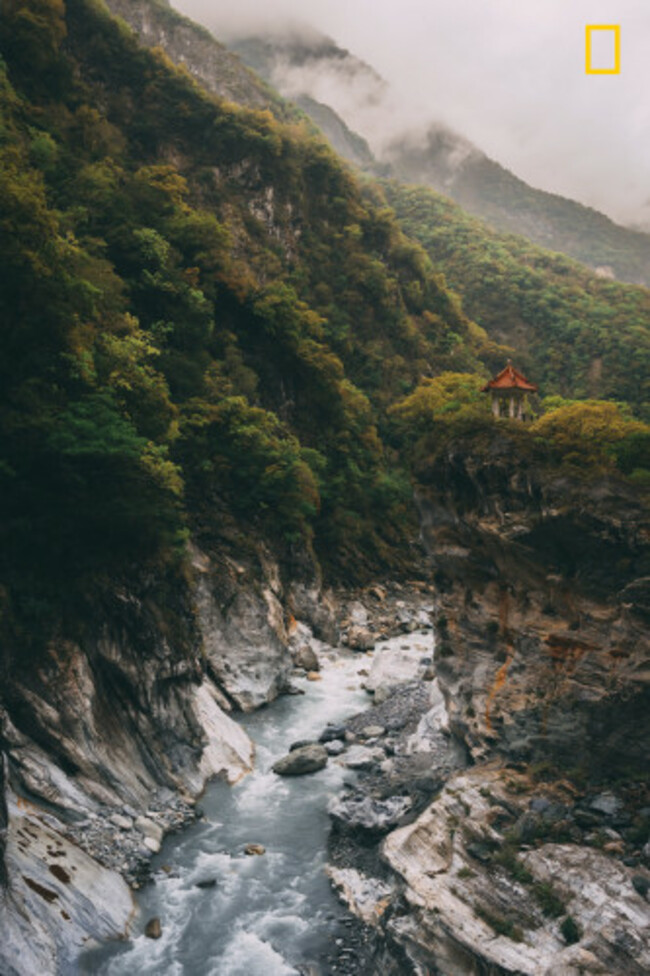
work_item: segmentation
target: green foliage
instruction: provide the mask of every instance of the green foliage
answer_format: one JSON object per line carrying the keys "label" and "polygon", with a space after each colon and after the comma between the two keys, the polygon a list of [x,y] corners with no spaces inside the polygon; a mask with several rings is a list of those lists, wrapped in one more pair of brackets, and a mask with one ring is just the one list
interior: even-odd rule
{"label": "green foliage", "polygon": [[[383,409],[434,370],[478,367],[473,350],[483,341],[420,247],[405,238],[379,192],[361,185],[304,123],[280,124],[267,112],[250,111],[209,96],[160,51],[147,51],[99,0],[40,1],[30,5],[13,1],[2,7],[0,31],[6,44],[8,73],[0,72],[0,285],[0,311],[4,326],[0,346],[0,477],[6,502],[0,569],[17,586],[28,542],[36,533],[47,555],[41,565],[85,576],[132,558],[168,559],[182,543],[186,529],[225,509],[251,528],[287,541],[312,540],[331,571],[354,575],[397,560],[411,516],[409,480]],[[30,81],[26,51],[42,46],[43,79]]]}
{"label": "green foliage", "polygon": [[563,920],[560,926],[561,933],[567,945],[572,945],[578,943],[582,937],[582,931],[579,925],[575,921],[572,916],[567,915]]}
{"label": "green foliage", "polygon": [[427,469],[435,457],[458,438],[471,438],[474,450],[480,450],[482,445],[491,437],[495,424],[487,396],[480,391],[485,384],[485,377],[472,373],[458,373],[446,372],[432,379],[425,379],[411,394],[395,403],[388,411],[404,449],[412,470],[417,476]]}
{"label": "green foliage", "polygon": [[533,894],[541,907],[543,912],[548,917],[557,918],[565,913],[565,906],[563,901],[549,882],[538,882],[532,885]]}
{"label": "green foliage", "polygon": [[486,417],[490,407],[481,389],[486,384],[483,377],[472,374],[446,372],[434,378],[425,379],[414,392],[391,407],[389,411],[401,424],[416,432],[422,433],[430,429],[433,424],[475,417]]}
{"label": "green foliage", "polygon": [[320,509],[318,474],[324,470],[326,461],[318,452],[302,449],[297,438],[285,430],[275,415],[260,408],[250,406],[244,397],[229,396],[212,405],[203,401],[189,401],[185,407],[178,453],[190,475],[192,490],[225,496],[233,509],[242,514],[256,512],[267,520],[267,531],[281,530],[289,540],[306,535],[309,523]]}
{"label": "green foliage", "polygon": [[650,426],[640,421],[630,419],[618,405],[610,402],[589,400],[560,406],[541,417],[529,429],[530,435],[548,448],[552,456],[562,463],[588,467],[601,466],[607,467],[618,463],[623,473],[629,473],[637,467],[647,466],[650,437]]}
{"label": "green foliage", "polygon": [[487,923],[496,934],[503,936],[515,942],[522,942],[524,935],[521,926],[509,918],[493,911],[481,905],[477,905],[473,908],[477,916]]}
{"label": "green foliage", "polygon": [[514,845],[506,842],[492,857],[493,862],[501,866],[516,880],[522,884],[529,885],[533,884],[533,877],[531,873],[517,855],[516,849]]}
{"label": "green foliage", "polygon": [[522,463],[533,464],[553,475],[563,471],[580,482],[609,474],[615,474],[643,491],[650,480],[650,426],[633,418],[627,405],[606,401],[572,401],[557,397],[546,398],[544,404],[549,410],[531,424],[492,417],[486,395],[480,392],[482,378],[471,374],[444,374],[434,380],[427,380],[411,394],[395,404],[389,412],[397,427],[413,473],[420,480],[427,481],[439,456],[446,451],[458,451],[474,457],[487,456],[507,444]]}
{"label": "green foliage", "polygon": [[544,394],[583,399],[589,397],[627,401],[641,411],[650,399],[650,290],[603,279],[568,258],[544,250],[517,236],[497,233],[465,213],[451,201],[427,189],[388,184],[385,191],[405,230],[421,243],[432,261],[442,269],[451,286],[461,294],[466,311],[490,337],[478,354],[491,370],[502,367],[504,357],[503,345],[517,347],[517,363],[537,383]]}
{"label": "green foliage", "polygon": [[66,34],[63,0],[4,0],[0,30],[0,42],[8,59],[24,71],[31,70],[35,76],[50,68],[57,57],[60,46]]}

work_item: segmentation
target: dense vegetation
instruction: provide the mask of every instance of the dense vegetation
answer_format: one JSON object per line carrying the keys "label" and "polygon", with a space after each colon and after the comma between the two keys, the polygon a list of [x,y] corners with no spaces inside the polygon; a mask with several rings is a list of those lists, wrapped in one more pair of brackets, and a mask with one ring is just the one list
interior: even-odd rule
{"label": "dense vegetation", "polygon": [[3,502],[0,567],[3,583],[33,592],[41,577],[62,584],[148,558],[170,560],[200,520],[233,517],[274,537],[280,545],[310,542],[342,574],[397,557],[409,517],[409,483],[378,430],[384,405],[411,389],[421,374],[442,368],[477,368],[471,326],[420,248],[405,239],[379,194],[362,192],[349,172],[307,126],[278,124],[268,113],[246,110],[209,96],[159,51],[148,51],[95,0],[11,0],[3,5],[0,40],[6,61],[0,73],[0,213],[1,287],[0,480]]}
{"label": "dense vegetation", "polygon": [[495,340],[517,349],[517,364],[529,373],[547,395],[554,393],[569,397],[626,400],[648,416],[650,397],[650,290],[596,277],[583,266],[563,256],[536,247],[523,238],[497,233],[468,215],[448,199],[429,190],[390,183],[386,191],[404,229],[424,246],[432,260],[444,273],[450,285],[462,295],[465,310]]}
{"label": "dense vegetation", "polygon": [[[208,533],[213,540],[234,523],[252,538],[265,535],[281,553],[312,545],[329,574],[348,579],[400,566],[413,525],[406,455],[434,416],[403,406],[421,395],[423,378],[455,373],[435,410],[449,411],[470,391],[470,418],[487,407],[477,390],[490,368],[503,366],[504,349],[469,319],[422,247],[405,236],[379,187],[358,182],[307,123],[279,120],[211,97],[159,50],[142,50],[128,27],[112,18],[99,0],[6,0],[0,17],[0,433],[0,608],[4,619],[34,622],[95,581],[146,563],[168,569],[181,563],[188,533]],[[589,393],[582,379],[602,333],[583,323],[565,340],[559,318],[551,351],[564,343],[575,353],[576,375],[553,381],[550,367],[534,376],[558,392]],[[619,369],[609,395],[638,400],[623,364],[626,347],[639,355],[648,332],[628,324],[603,352],[608,371]],[[639,469],[646,429],[634,428],[616,456],[629,475]],[[601,294],[603,322],[616,315],[621,301],[636,309],[637,290]]]}

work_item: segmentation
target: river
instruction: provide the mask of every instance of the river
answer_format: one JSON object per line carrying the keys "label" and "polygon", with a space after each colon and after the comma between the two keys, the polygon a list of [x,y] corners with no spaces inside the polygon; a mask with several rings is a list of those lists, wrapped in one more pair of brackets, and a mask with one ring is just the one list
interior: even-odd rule
{"label": "river", "polygon": [[[331,758],[326,769],[310,776],[283,778],[272,773],[271,765],[297,740],[317,738],[327,723],[337,723],[371,705],[359,672],[369,660],[364,655],[340,651],[321,654],[321,681],[297,680],[305,695],[285,696],[258,712],[237,718],[256,744],[255,770],[233,787],[221,782],[210,783],[200,804],[205,817],[180,835],[168,837],[153,863],[154,880],[138,894],[139,911],[128,942],[105,947],[86,957],[83,972],[107,976],[292,976],[323,960],[345,935],[345,915],[324,872],[330,823],[327,813],[328,799],[355,775]],[[144,936],[144,925],[153,915],[161,919],[162,936],[156,941]],[[248,857],[243,850],[248,843],[263,844],[266,854]],[[198,887],[198,883],[215,881],[213,887]]]}

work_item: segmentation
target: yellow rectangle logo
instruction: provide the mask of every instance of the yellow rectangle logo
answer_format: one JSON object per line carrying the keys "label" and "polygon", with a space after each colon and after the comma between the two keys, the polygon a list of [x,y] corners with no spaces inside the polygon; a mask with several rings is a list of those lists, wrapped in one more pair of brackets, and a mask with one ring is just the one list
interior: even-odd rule
{"label": "yellow rectangle logo", "polygon": [[[621,32],[620,25],[586,25],[586,74],[619,74],[621,61]],[[613,65],[606,67],[599,66],[594,68],[593,61],[593,41],[595,32],[610,32],[613,36]],[[598,40],[605,40],[602,34],[598,36]]]}

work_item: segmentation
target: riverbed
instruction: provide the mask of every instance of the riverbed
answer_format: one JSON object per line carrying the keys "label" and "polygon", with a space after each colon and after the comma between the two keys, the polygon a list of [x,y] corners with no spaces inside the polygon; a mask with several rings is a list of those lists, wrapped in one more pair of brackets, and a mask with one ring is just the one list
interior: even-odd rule
{"label": "riverbed", "polygon": [[[83,972],[106,976],[293,976],[324,960],[347,937],[349,922],[324,873],[329,829],[328,800],[355,775],[331,757],[327,767],[314,775],[282,778],[270,771],[274,761],[287,752],[294,741],[316,739],[328,723],[338,723],[372,703],[362,687],[368,656],[340,650],[321,652],[320,681],[295,680],[305,695],[286,696],[254,714],[237,718],[256,744],[255,770],[233,787],[219,781],[209,785],[201,803],[204,818],[178,836],[168,837],[153,864],[154,879],[138,896],[139,911],[128,942],[106,947],[85,957]],[[144,935],[144,927],[150,918],[159,916],[163,935],[155,941]],[[246,855],[245,846],[252,843],[265,847],[263,855]]]}

